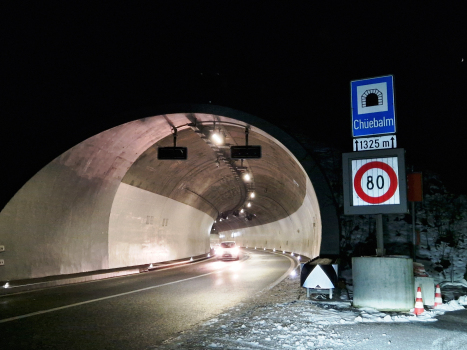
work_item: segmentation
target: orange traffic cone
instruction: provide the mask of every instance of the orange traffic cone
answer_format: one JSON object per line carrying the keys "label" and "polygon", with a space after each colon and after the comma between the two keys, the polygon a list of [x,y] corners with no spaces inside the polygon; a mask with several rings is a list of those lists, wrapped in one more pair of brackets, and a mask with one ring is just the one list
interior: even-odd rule
{"label": "orange traffic cone", "polygon": [[438,306],[443,304],[442,297],[441,298],[441,293],[439,284],[436,285],[435,298],[434,307],[436,308]]}
{"label": "orange traffic cone", "polygon": [[416,295],[416,300],[414,310],[415,315],[419,315],[423,313],[425,311],[422,299],[421,291],[421,287],[418,287]]}

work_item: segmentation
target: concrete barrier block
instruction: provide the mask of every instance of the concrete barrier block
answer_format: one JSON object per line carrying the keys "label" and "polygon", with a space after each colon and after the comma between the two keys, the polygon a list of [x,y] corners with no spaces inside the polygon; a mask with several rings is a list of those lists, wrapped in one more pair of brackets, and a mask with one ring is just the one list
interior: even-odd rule
{"label": "concrete barrier block", "polygon": [[371,307],[381,311],[408,311],[414,307],[415,294],[413,288],[414,284],[413,267],[412,259],[404,258],[382,257],[354,257],[352,260],[352,269],[354,290],[353,303],[354,307]]}
{"label": "concrete barrier block", "polygon": [[434,278],[428,277],[415,277],[414,290],[416,294],[416,292],[418,287],[421,287],[421,289],[423,304],[429,306],[433,307],[434,305],[434,299],[435,291]]}

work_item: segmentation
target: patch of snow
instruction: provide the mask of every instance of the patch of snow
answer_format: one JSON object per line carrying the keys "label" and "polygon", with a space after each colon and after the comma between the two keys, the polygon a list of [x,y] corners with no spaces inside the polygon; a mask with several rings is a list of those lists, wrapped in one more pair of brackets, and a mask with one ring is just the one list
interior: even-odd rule
{"label": "patch of snow", "polygon": [[[236,307],[204,323],[157,348],[162,350],[219,348],[228,349],[279,349],[290,348],[295,350],[315,348],[324,349],[355,349],[396,348],[394,334],[382,333],[375,337],[373,332],[359,333],[350,329],[358,330],[362,327],[395,324],[428,323],[437,321],[437,317],[448,311],[463,309],[463,304],[467,304],[467,295],[451,301],[436,309],[427,310],[419,316],[409,312],[382,312],[372,308],[353,308],[350,301],[340,300],[337,290],[333,301],[328,299],[317,301],[307,298],[305,289],[299,287],[298,277],[289,277],[267,293],[261,293],[240,308]],[[456,347],[442,347],[441,341],[433,343],[433,349],[459,349],[467,343],[463,340],[458,342],[453,338],[445,340],[454,344],[463,344]],[[350,330],[351,336],[345,331]]]}
{"label": "patch of snow", "polygon": [[[457,300],[452,300],[447,303],[442,304],[436,307],[435,310],[455,311],[464,309],[464,308],[461,303]],[[462,303],[465,300],[466,296],[463,296]]]}

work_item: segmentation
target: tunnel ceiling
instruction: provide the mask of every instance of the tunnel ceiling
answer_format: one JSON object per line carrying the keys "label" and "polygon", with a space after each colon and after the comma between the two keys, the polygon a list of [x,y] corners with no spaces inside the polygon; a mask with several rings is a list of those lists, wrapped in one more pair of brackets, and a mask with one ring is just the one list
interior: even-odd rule
{"label": "tunnel ceiling", "polygon": [[[254,131],[249,132],[249,145],[262,145],[262,158],[242,161],[230,159],[230,145],[245,145],[245,128],[239,125],[216,124],[216,130],[220,130],[225,137],[223,145],[217,145],[211,140],[212,122],[201,125],[193,126],[178,131],[177,146],[188,146],[188,159],[183,161],[165,160],[157,160],[157,147],[173,146],[173,138],[171,134],[147,149],[132,165],[122,180],[126,184],[161,195],[194,207],[206,213],[216,220],[214,227],[218,232],[270,223],[284,218],[295,212],[302,204],[306,190],[306,176],[299,164],[280,146],[274,141]],[[251,175],[251,181],[244,181],[243,176],[246,172]],[[250,199],[250,192],[255,192],[255,198]],[[247,202],[251,202],[251,207],[247,207]]]}

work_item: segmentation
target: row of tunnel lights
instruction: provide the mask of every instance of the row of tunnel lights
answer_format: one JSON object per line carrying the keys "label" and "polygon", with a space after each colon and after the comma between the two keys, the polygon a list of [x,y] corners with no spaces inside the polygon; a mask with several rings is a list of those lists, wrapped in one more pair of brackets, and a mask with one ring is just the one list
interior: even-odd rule
{"label": "row of tunnel lights", "polygon": [[[224,143],[224,136],[220,130],[219,128],[219,131],[213,130],[211,137],[212,140],[215,144],[220,145]],[[247,182],[251,180],[251,176],[248,172],[243,175],[243,179]],[[255,192],[250,192],[249,197],[251,199],[255,198]],[[246,206],[249,208],[251,207],[251,202],[247,202]],[[240,211],[242,214],[244,211],[243,207]],[[222,218],[219,220],[222,221]]]}
{"label": "row of tunnel lights", "polygon": [[[250,192],[249,195],[250,200],[255,198],[255,192]],[[219,218],[220,223],[221,222],[228,219],[228,215],[227,214],[226,218]],[[251,201],[248,201],[246,205],[247,208],[250,208],[252,204],[251,205]],[[245,212],[244,208],[243,208],[239,210],[239,213],[242,214]],[[215,220],[214,223],[217,223],[217,220]],[[254,213],[253,216],[256,216]]]}
{"label": "row of tunnel lights", "polygon": [[[292,276],[296,276],[297,272],[296,273],[296,268],[292,270],[290,274]],[[298,254],[296,258],[299,262],[301,260],[301,256],[299,255]],[[295,255],[292,251],[290,254],[291,256],[295,256]],[[284,250],[282,252],[285,256],[286,252],[285,250]],[[273,252],[276,252],[276,250],[277,249],[273,248]],[[256,250],[257,248],[255,245],[254,249]],[[266,248],[263,248],[264,251],[266,251]],[[208,257],[210,256],[208,253]],[[248,248],[248,246],[245,247]]]}
{"label": "row of tunnel lights", "polygon": [[[297,260],[301,260],[301,256],[299,254],[297,257]],[[284,250],[281,252],[284,254],[286,254],[286,251]],[[295,256],[293,252],[290,253],[291,256]],[[276,250],[277,249],[273,248],[273,252],[276,252]],[[257,248],[255,245],[254,249],[256,250]],[[263,248],[263,250],[266,250],[266,248]],[[245,247],[248,248],[248,246]]]}

